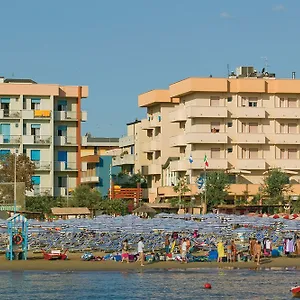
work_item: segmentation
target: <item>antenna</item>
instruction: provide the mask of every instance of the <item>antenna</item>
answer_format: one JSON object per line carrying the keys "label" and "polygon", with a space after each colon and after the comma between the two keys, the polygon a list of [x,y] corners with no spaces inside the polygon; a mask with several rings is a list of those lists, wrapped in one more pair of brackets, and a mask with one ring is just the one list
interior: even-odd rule
{"label": "antenna", "polygon": [[227,65],[227,75],[229,78],[230,74],[230,67],[228,63]]}
{"label": "antenna", "polygon": [[265,67],[265,71],[266,73],[269,66],[270,68],[270,65],[268,63],[268,57],[261,57],[261,59],[264,59],[265,65],[264,63]]}

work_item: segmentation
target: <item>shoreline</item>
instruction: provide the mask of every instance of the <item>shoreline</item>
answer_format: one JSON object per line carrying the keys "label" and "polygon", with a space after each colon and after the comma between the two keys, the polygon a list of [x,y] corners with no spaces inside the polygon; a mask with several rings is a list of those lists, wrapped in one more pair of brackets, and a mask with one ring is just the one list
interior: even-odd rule
{"label": "shoreline", "polygon": [[268,270],[300,269],[300,258],[289,258],[285,257],[262,259],[261,265],[257,266],[255,262],[216,263],[218,262],[193,262],[185,264],[176,261],[158,262],[149,263],[145,262],[145,266],[141,267],[139,262],[125,263],[110,261],[82,261],[80,258],[82,254],[80,253],[68,253],[69,260],[63,261],[58,260],[50,261],[44,260],[42,254],[31,254],[26,261],[22,260],[10,261],[6,260],[4,256],[0,256],[0,271],[39,271],[62,272],[91,271],[116,271],[123,272],[130,271],[155,270],[198,269],[241,269]]}

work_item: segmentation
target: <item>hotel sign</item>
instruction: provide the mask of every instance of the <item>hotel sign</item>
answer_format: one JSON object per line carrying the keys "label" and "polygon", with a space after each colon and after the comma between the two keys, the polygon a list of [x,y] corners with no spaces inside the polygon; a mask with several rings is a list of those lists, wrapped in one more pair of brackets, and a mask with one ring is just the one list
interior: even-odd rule
{"label": "hotel sign", "polygon": [[[10,206],[0,206],[0,211],[14,211],[14,206],[12,205]],[[16,210],[20,210],[21,208],[21,206],[16,206]]]}

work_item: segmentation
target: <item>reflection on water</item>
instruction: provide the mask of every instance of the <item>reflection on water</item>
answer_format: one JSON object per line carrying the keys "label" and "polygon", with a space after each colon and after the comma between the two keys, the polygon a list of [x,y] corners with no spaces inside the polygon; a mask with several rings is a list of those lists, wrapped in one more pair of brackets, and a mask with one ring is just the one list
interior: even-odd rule
{"label": "reflection on water", "polygon": [[[146,270],[139,272],[130,271],[126,272],[61,272],[57,273],[51,272],[0,272],[1,288],[1,299],[48,299],[104,299],[108,300],[115,299],[209,299],[291,299],[290,288],[295,285],[300,275],[298,270],[238,270],[202,269],[176,270]],[[203,285],[207,282],[211,283],[213,289],[209,290],[203,289]]]}

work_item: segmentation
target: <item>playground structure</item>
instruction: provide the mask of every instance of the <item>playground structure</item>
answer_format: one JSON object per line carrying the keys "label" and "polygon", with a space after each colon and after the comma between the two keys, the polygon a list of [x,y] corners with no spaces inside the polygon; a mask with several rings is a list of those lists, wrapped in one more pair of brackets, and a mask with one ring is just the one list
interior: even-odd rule
{"label": "playground structure", "polygon": [[6,254],[6,258],[9,260],[13,260],[17,259],[22,260],[27,260],[28,242],[28,223],[27,218],[18,213],[16,213],[11,217],[7,219],[8,241],[8,248]]}

